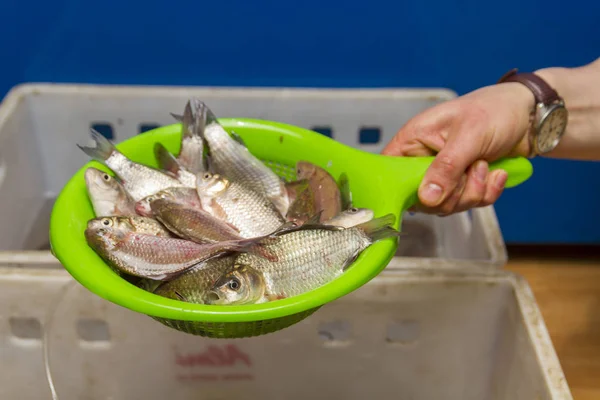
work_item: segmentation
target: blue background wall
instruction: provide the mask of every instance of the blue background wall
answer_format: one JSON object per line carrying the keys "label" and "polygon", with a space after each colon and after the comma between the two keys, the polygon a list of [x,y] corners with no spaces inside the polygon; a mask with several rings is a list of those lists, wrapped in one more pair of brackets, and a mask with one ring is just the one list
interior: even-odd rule
{"label": "blue background wall", "polygon": [[[487,2],[474,0],[425,2],[369,1],[281,1],[224,0],[184,2],[120,1],[87,2],[72,0],[18,2],[11,0],[0,3],[0,96],[17,83],[34,81],[143,84],[374,87],[446,86],[461,94],[491,83],[513,66],[526,71],[548,66],[576,66],[587,63],[600,56],[600,0],[570,1]],[[496,207],[507,242],[559,242],[600,243],[600,209],[597,205],[600,197],[600,164],[550,160],[534,160],[535,174],[528,184],[505,192]]]}

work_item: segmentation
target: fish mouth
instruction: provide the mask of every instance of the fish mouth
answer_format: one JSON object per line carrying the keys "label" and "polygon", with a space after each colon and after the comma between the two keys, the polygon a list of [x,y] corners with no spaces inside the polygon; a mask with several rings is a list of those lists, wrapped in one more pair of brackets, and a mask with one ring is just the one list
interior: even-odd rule
{"label": "fish mouth", "polygon": [[134,207],[135,211],[142,216],[147,217],[151,217],[152,215],[151,210],[149,210],[149,207],[140,203],[136,203]]}

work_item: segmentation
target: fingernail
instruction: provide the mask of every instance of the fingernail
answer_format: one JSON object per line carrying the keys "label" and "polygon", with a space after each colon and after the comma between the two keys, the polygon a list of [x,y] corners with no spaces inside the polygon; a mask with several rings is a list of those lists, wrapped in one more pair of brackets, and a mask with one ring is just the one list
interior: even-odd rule
{"label": "fingernail", "polygon": [[478,161],[476,166],[475,167],[475,177],[481,182],[485,182],[488,172],[488,166],[486,162],[484,161]]}
{"label": "fingernail", "polygon": [[421,200],[431,206],[436,206],[441,198],[442,193],[442,189],[439,185],[432,183],[428,183],[430,184],[425,185],[420,194]]}
{"label": "fingernail", "polygon": [[508,174],[503,170],[499,170],[501,171],[497,173],[494,184],[498,189],[503,189],[506,183],[508,176]]}

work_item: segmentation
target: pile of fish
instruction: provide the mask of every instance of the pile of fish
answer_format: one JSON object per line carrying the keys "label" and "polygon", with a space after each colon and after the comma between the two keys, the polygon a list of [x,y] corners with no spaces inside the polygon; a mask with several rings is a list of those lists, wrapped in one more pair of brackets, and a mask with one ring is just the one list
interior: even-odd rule
{"label": "pile of fish", "polygon": [[192,98],[187,102],[182,115],[171,114],[182,125],[181,146],[178,156],[171,153],[160,143],[155,143],[154,152],[159,168],[154,168],[132,161],[114,147],[113,143],[95,131],[90,131],[96,147],[77,146],[90,157],[104,164],[113,174],[91,167],[85,171],[85,183],[96,216],[88,222],[85,237],[90,247],[113,269],[134,284],[155,294],[185,302],[220,305],[261,303],[294,296],[319,287],[341,275],[363,250],[379,239],[400,235],[391,225],[396,221],[392,214],[376,219],[372,210],[352,207],[348,178],[342,173],[339,183],[324,169],[305,161],[296,163],[296,180],[287,182],[251,153],[238,135],[226,131],[208,107],[200,99]]}

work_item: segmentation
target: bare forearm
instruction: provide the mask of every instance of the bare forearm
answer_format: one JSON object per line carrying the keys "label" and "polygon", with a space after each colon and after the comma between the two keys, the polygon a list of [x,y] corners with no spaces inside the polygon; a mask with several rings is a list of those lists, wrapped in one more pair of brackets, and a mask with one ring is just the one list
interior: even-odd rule
{"label": "bare forearm", "polygon": [[545,156],[552,158],[564,158],[584,160],[600,160],[600,57],[593,62],[582,67],[574,68],[545,68],[535,72],[552,86],[564,99],[569,115],[566,133],[557,148]]}

